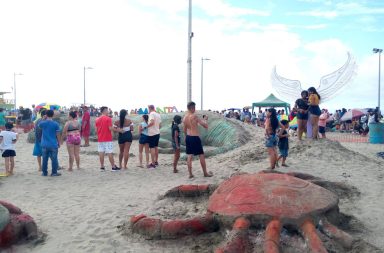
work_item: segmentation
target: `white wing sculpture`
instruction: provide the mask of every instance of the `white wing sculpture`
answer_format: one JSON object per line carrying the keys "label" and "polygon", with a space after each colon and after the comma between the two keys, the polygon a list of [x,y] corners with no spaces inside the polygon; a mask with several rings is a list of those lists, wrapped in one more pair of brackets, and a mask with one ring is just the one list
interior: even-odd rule
{"label": "white wing sculpture", "polygon": [[[342,67],[335,71],[327,75],[323,76],[320,80],[320,85],[316,89],[321,97],[321,102],[329,100],[340,92],[346,85],[356,73],[357,67],[356,62],[348,51],[348,58],[346,62]],[[300,81],[296,80],[291,80],[283,77],[277,74],[276,67],[274,67],[271,76],[271,80],[272,86],[277,92],[281,96],[286,99],[290,101],[294,101],[301,96],[300,95],[302,89]]]}

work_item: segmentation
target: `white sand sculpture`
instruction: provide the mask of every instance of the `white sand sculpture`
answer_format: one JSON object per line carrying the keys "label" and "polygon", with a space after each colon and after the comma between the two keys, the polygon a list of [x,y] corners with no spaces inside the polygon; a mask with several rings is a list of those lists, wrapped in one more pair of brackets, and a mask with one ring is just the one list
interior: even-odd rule
{"label": "white sand sculpture", "polygon": [[[356,62],[352,55],[348,52],[348,58],[346,62],[342,67],[335,71],[327,75],[323,76],[320,80],[320,85],[316,89],[321,97],[321,103],[329,100],[341,92],[343,87],[345,87],[355,74],[356,74],[357,66]],[[271,80],[272,86],[280,96],[290,101],[294,101],[301,96],[299,95],[303,89],[299,80],[294,80],[288,79],[279,75],[276,70],[276,65],[273,69],[271,76]]]}

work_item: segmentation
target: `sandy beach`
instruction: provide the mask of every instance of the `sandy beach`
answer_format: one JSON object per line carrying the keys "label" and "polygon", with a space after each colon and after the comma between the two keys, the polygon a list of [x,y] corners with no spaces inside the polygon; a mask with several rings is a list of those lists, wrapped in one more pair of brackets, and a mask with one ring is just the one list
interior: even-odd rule
{"label": "sandy beach", "polygon": [[[13,203],[34,218],[42,235],[38,242],[14,246],[5,252],[23,253],[106,252],[212,252],[224,239],[226,232],[223,228],[220,232],[175,240],[147,240],[141,236],[130,232],[126,225],[132,215],[143,214],[163,219],[187,218],[206,213],[206,199],[186,200],[176,200],[160,199],[159,197],[171,188],[183,184],[216,184],[238,172],[255,173],[268,167],[267,151],[264,146],[263,129],[240,123],[247,136],[247,143],[230,151],[207,158],[208,170],[214,173],[213,178],[204,178],[198,160],[193,163],[194,179],[189,179],[185,160],[179,162],[179,174],[172,173],[172,154],[159,154],[159,168],[151,170],[137,167],[138,161],[138,140],[133,140],[128,169],[120,172],[111,172],[109,163],[106,172],[100,172],[96,143],[92,142],[90,147],[81,149],[81,169],[70,172],[64,169],[61,177],[42,177],[37,170],[36,158],[32,156],[33,144],[27,143],[27,134],[20,134],[16,147],[17,153],[15,175],[5,178],[0,178],[0,199]],[[278,169],[283,172],[294,171],[308,173],[335,182],[342,182],[354,189],[354,195],[341,197],[339,206],[342,213],[352,217],[354,222],[347,231],[357,238],[365,241],[378,249],[364,248],[360,252],[384,252],[384,224],[383,220],[384,208],[384,159],[376,157],[376,153],[384,151],[384,145],[361,143],[342,143],[326,140],[312,141],[306,140],[300,143],[293,137],[290,141],[290,154],[287,160],[290,168]],[[59,164],[68,169],[68,156],[65,145],[59,149]],[[0,168],[4,169],[4,161],[2,158]],[[358,248],[349,252],[359,252]]]}

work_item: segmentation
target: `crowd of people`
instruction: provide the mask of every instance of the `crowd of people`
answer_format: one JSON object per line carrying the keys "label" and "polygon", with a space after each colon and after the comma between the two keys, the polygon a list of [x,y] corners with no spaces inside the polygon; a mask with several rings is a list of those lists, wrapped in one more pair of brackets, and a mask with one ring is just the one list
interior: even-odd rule
{"label": "crowd of people", "polygon": [[[91,125],[91,113],[89,106],[82,106],[79,111],[74,108],[69,111],[67,120],[62,128],[58,122],[54,119],[55,111],[41,108],[35,117],[34,128],[35,141],[32,153],[37,159],[38,169],[44,176],[48,176],[48,161],[51,160],[52,166],[50,176],[61,176],[58,156],[60,147],[65,143],[68,154],[68,171],[73,171],[74,165],[80,170],[80,148],[90,146],[89,141]],[[127,110],[122,109],[118,115],[118,119],[113,122],[113,115],[108,107],[104,106],[92,112],[98,114],[95,124],[97,139],[97,149],[99,157],[100,171],[105,171],[105,156],[107,156],[111,167],[111,171],[118,171],[128,168],[130,149],[133,139],[134,124],[130,118]],[[178,173],[177,167],[181,148],[180,132],[179,125],[183,122],[183,131],[185,135],[187,162],[189,177],[194,177],[192,170],[192,156],[199,156],[201,166],[205,177],[211,177],[212,173],[207,171],[204,152],[199,133],[198,124],[208,129],[208,117],[204,116],[201,120],[195,113],[195,102],[190,102],[187,106],[188,110],[183,119],[179,115],[175,115],[170,130],[172,134],[172,144],[174,151],[173,173]],[[145,166],[149,169],[156,169],[159,165],[158,159],[159,155],[158,146],[160,138],[161,116],[155,109],[154,105],[148,105],[148,114],[142,115],[142,121],[138,126],[139,136],[139,162],[138,167],[144,168],[143,153],[145,153]],[[6,175],[13,175],[14,159],[16,153],[14,144],[17,140],[17,135],[13,129],[14,125],[10,122],[5,122],[5,129],[0,134],[0,148],[6,164]],[[117,166],[114,159],[114,149],[113,132],[118,134],[117,142],[119,151]]]}
{"label": "crowd of people", "polygon": [[[34,121],[35,142],[32,154],[37,157],[38,170],[42,172],[43,177],[48,175],[48,159],[52,162],[51,176],[61,176],[58,158],[58,149],[65,143],[68,153],[68,171],[73,171],[74,164],[80,170],[80,147],[90,147],[89,140],[91,129],[91,116],[97,116],[95,124],[98,144],[97,149],[99,156],[100,170],[105,172],[105,156],[107,156],[112,171],[117,171],[128,168],[129,155],[133,139],[134,124],[130,118],[127,110],[123,109],[118,113],[105,106],[98,108],[83,105],[79,108],[71,108],[68,114],[68,119],[63,128],[54,120],[55,112],[44,108],[37,110],[20,107],[17,119],[24,125]],[[347,109],[336,110],[335,114],[330,114],[327,109],[319,107],[321,97],[313,86],[301,92],[301,97],[296,100],[294,106],[288,116],[285,111],[272,108],[250,113],[249,108],[225,110],[220,113],[226,117],[236,119],[248,124],[252,124],[265,128],[265,145],[268,150],[270,161],[270,170],[278,166],[281,159],[281,166],[287,166],[286,160],[288,156],[290,131],[290,122],[295,118],[297,119],[296,136],[301,141],[304,135],[310,139],[326,138],[326,128],[352,129],[361,134],[366,134],[369,129],[368,124],[379,122],[381,115],[378,109],[367,111],[367,115],[362,115],[358,118],[351,118],[351,120],[341,121]],[[190,102],[187,106],[187,111],[183,117],[175,114],[170,131],[172,135],[172,146],[174,151],[173,168],[174,173],[178,172],[177,166],[180,156],[181,131],[179,126],[182,122],[185,138],[188,170],[190,178],[194,177],[192,170],[192,156],[199,156],[201,166],[204,177],[209,177],[213,174],[207,171],[203,147],[199,135],[198,125],[208,129],[208,118],[205,114],[201,120],[195,113],[195,102]],[[148,114],[142,115],[142,122],[138,125],[139,139],[139,162],[138,167],[152,169],[159,167],[158,158],[159,154],[158,147],[160,137],[161,117],[153,105],[148,105]],[[6,175],[13,175],[15,151],[14,145],[17,140],[17,135],[12,129],[14,125],[5,121],[5,112],[0,107],[0,122],[5,128],[0,134],[2,155],[5,159]],[[113,154],[114,150],[113,133],[119,134],[117,140],[119,152],[117,166]],[[145,166],[142,158],[145,152]],[[119,119],[113,122],[113,117]],[[279,156],[277,151],[279,147]]]}

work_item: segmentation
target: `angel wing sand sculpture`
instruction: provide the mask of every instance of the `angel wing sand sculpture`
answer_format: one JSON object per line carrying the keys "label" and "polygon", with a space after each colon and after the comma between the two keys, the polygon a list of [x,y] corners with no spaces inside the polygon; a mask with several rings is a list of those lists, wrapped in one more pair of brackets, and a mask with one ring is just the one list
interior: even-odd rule
{"label": "angel wing sand sculpture", "polygon": [[[329,100],[340,92],[345,85],[349,82],[356,72],[357,68],[356,62],[348,51],[348,58],[346,62],[342,67],[335,71],[327,75],[323,76],[320,80],[320,85],[316,89],[321,96],[321,103]],[[280,96],[290,101],[294,101],[299,98],[302,90],[301,84],[299,80],[291,80],[278,75],[275,66],[272,72],[271,79],[272,86],[277,92]]]}

